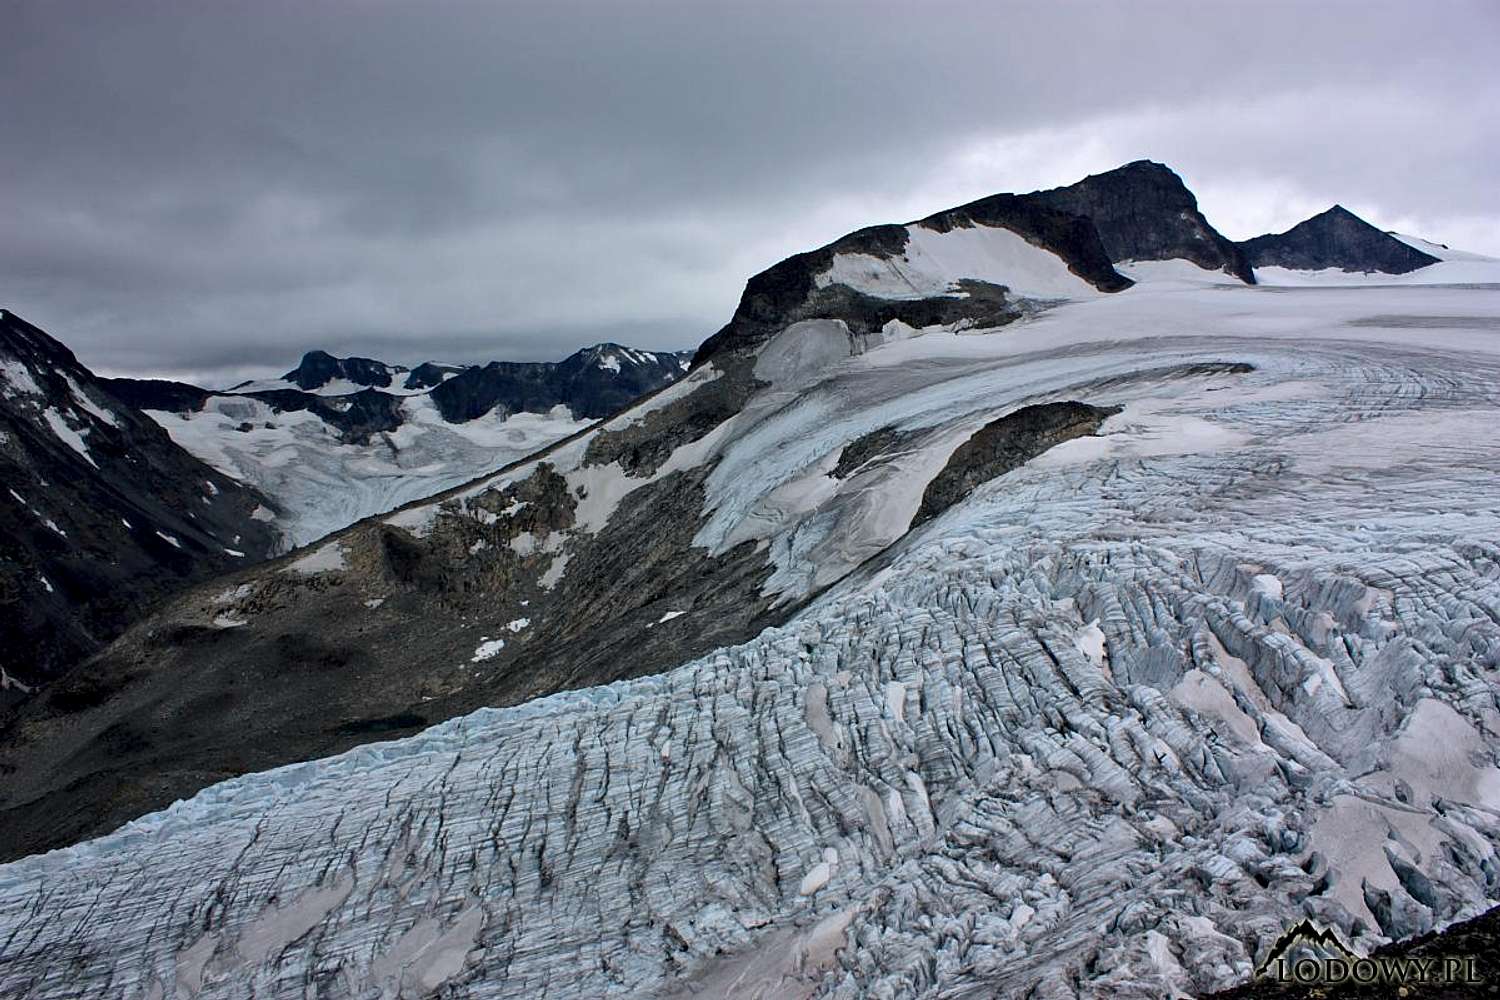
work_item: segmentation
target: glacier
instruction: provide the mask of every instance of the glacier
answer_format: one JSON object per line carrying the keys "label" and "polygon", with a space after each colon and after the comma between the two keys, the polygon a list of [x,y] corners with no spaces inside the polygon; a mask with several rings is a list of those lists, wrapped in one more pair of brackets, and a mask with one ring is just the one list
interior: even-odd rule
{"label": "glacier", "polygon": [[[0,993],[6,996],[231,997],[1150,997],[1210,991],[1248,978],[1260,950],[1293,920],[1309,915],[1363,946],[1448,925],[1500,902],[1500,445],[1500,270],[1468,260],[1462,285],[1350,280],[1252,288],[1189,265],[1121,267],[1138,286],[1057,306],[994,332],[921,330],[853,355],[791,367],[722,430],[678,450],[679,465],[718,448],[700,546],[762,542],[777,566],[768,588],[808,603],[789,623],[656,676],[475,712],[408,738],[227,781],[93,841],[0,866]],[[1071,399],[1121,409],[1092,436],[1061,443],[907,534],[924,483],[975,426],[1029,403]],[[828,472],[849,443],[883,428],[937,434],[935,443],[836,484]]]}
{"label": "glacier", "polygon": [[264,491],[283,507],[275,522],[291,547],[307,545],[364,517],[379,514],[468,482],[483,472],[523,458],[542,447],[586,429],[594,421],[576,418],[561,404],[546,413],[492,413],[468,423],[449,424],[425,395],[406,393],[401,404],[405,424],[365,445],[340,441],[335,429],[310,411],[279,411],[264,401],[246,396],[210,395],[202,410],[190,412],[146,411],[182,447],[221,472]]}

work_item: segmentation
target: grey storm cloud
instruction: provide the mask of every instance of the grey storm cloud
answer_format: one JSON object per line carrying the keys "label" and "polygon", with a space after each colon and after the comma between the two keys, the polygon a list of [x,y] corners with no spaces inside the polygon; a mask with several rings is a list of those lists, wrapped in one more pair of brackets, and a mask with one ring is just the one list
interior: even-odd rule
{"label": "grey storm cloud", "polygon": [[1500,7],[1491,2],[1122,3],[880,2],[335,2],[9,2],[5,12],[6,54],[0,72],[0,303],[49,329],[98,370],[223,380],[285,369],[312,346],[403,361],[557,357],[603,338],[663,349],[694,346],[728,318],[746,277],[779,259],[870,223],[904,220],[996,191],[1052,186],[1144,156],[1182,172],[1213,222],[1235,239],[1287,227],[1337,200],[1376,223],[1482,252],[1500,253],[1500,74],[1494,66]]}

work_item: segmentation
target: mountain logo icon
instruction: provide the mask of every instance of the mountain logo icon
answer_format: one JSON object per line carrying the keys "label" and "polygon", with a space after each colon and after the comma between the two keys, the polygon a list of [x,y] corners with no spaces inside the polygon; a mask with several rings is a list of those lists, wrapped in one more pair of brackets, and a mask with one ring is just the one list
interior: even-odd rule
{"label": "mountain logo icon", "polygon": [[1360,955],[1331,928],[1320,928],[1304,918],[1280,935],[1256,970],[1255,978],[1308,986],[1331,986],[1349,983],[1372,985],[1478,984],[1484,982],[1477,969],[1477,957],[1473,955],[1391,954]]}
{"label": "mountain logo icon", "polygon": [[[1319,928],[1305,917],[1281,934],[1273,944],[1265,959],[1256,969],[1255,976],[1261,978],[1279,970],[1285,970],[1298,958],[1311,957],[1340,959],[1350,964],[1364,957],[1347,945],[1333,928]],[[1282,979],[1287,977],[1278,975]]]}

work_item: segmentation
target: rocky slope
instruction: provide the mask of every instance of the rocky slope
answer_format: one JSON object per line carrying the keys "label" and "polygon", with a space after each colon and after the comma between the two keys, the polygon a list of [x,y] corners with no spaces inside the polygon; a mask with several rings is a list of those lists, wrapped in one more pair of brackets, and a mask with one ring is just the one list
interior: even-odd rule
{"label": "rocky slope", "polygon": [[113,639],[161,598],[194,582],[271,555],[280,545],[266,497],[203,464],[171,441],[153,421],[114,394],[55,339],[11,313],[0,310],[0,537],[0,702],[6,708]]}
{"label": "rocky slope", "polygon": [[611,343],[582,349],[560,363],[492,363],[482,366],[420,365],[412,369],[364,358],[338,358],[321,351],[308,352],[297,367],[279,379],[243,383],[222,393],[160,380],[107,380],[112,392],[149,413],[184,447],[225,474],[254,485],[279,502],[277,525],[295,544],[305,544],[356,521],[455,486],[585,428],[590,422],[617,412],[635,399],[680,378],[687,368],[687,354],[640,351]]}
{"label": "rocky slope", "polygon": [[1314,271],[1333,268],[1345,271],[1378,272],[1390,274],[1404,274],[1439,262],[1439,258],[1376,228],[1341,206],[1336,205],[1326,211],[1306,220],[1284,233],[1264,235],[1238,244],[1247,260],[1256,268],[1273,267],[1295,270]]}

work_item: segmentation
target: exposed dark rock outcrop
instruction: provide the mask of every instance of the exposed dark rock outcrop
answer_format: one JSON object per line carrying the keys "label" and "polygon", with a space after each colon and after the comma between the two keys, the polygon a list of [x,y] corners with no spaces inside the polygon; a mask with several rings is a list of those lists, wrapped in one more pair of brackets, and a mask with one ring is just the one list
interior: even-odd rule
{"label": "exposed dark rock outcrop", "polygon": [[409,389],[431,388],[442,383],[446,377],[457,374],[465,370],[465,366],[442,365],[431,362],[425,362],[412,369],[402,386]]}
{"label": "exposed dark rock outcrop", "polygon": [[1251,284],[1255,282],[1251,265],[1239,247],[1216,231],[1198,209],[1196,198],[1174,171],[1162,164],[1142,159],[1073,184],[1028,195],[1042,204],[1091,219],[1112,261],[1185,259],[1211,270],[1221,270]]}
{"label": "exposed dark rock outcrop", "polygon": [[1058,444],[1077,437],[1093,434],[1104,420],[1121,410],[1117,407],[1102,408],[1074,401],[1030,405],[1005,415],[985,425],[955,451],[944,468],[928,485],[912,523],[914,527],[937,516],[964,499],[979,485],[1014,469]]}
{"label": "exposed dark rock outcrop", "polygon": [[911,443],[922,436],[922,432],[903,432],[891,427],[884,427],[854,440],[843,449],[835,466],[830,475],[838,479],[846,478],[872,462],[886,460],[899,453]]}
{"label": "exposed dark rock outcrop", "polygon": [[492,362],[486,366],[470,368],[438,384],[430,394],[446,421],[459,422],[469,421],[501,407],[507,412],[545,412],[558,405],[566,405],[576,418],[598,419],[619,411],[633,400],[678,378],[683,370],[681,354],[638,351],[615,344],[602,344],[581,350],[558,363]]}
{"label": "exposed dark rock outcrop", "polygon": [[602,430],[590,440],[585,457],[586,465],[604,465],[617,461],[631,477],[650,477],[679,446],[702,438],[721,423],[738,413],[751,394],[765,384],[754,379],[751,358],[736,356],[724,360],[725,374],[705,383],[684,396],[648,413],[642,420],[619,430]]}
{"label": "exposed dark rock outcrop", "polygon": [[1319,270],[1333,268],[1353,272],[1405,273],[1439,262],[1437,258],[1416,249],[1371,225],[1341,206],[1337,205],[1306,220],[1283,233],[1259,236],[1238,245],[1254,267],[1274,266],[1300,270]]}
{"label": "exposed dark rock outcrop", "polygon": [[190,412],[200,410],[212,392],[186,383],[169,380],[120,378],[102,378],[98,381],[115,397],[128,405],[138,409],[171,412]]}
{"label": "exposed dark rock outcrop", "polygon": [[266,498],[208,467],[172,442],[154,421],[114,394],[54,338],[9,312],[0,311],[0,483],[0,652],[0,666],[11,680],[0,687],[0,706],[13,704],[24,687],[38,686],[102,647],[166,596],[194,582],[270,555],[280,543],[275,530],[252,516]]}
{"label": "exposed dark rock outcrop", "polygon": [[269,404],[277,410],[286,412],[311,411],[332,427],[337,428],[343,440],[358,444],[367,443],[372,434],[393,431],[401,425],[400,398],[374,389],[367,389],[350,395],[326,397],[293,390],[260,391],[246,394]]}
{"label": "exposed dark rock outcrop", "polygon": [[390,365],[373,359],[358,357],[338,358],[319,349],[306,353],[297,367],[282,377],[286,380],[307,391],[323,387],[333,380],[341,378],[358,385],[380,388],[390,387],[394,374],[406,372],[405,368]]}

